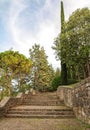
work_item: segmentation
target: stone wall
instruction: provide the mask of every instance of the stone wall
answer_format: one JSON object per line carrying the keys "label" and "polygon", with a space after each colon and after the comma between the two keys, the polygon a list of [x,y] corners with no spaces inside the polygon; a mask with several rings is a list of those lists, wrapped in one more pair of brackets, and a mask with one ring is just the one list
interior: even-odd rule
{"label": "stone wall", "polygon": [[60,86],[57,91],[57,94],[60,100],[60,101],[64,101],[65,105],[73,108],[75,114],[77,118],[89,124],[90,124],[90,77],[84,80],[80,83],[76,84],[73,88],[70,88],[66,86]]}
{"label": "stone wall", "polygon": [[32,95],[36,94],[35,93],[35,90],[32,89],[32,92],[28,90],[24,93],[26,94],[20,93],[18,93],[17,97],[5,97],[3,98],[5,99],[1,100],[0,105],[0,117],[5,115],[10,108],[15,106],[22,105],[25,100]]}
{"label": "stone wall", "polygon": [[23,101],[23,99],[25,96],[21,93],[20,93],[16,96],[18,97],[5,97],[0,103],[0,116],[4,116],[4,115],[10,108],[14,106],[21,105]]}

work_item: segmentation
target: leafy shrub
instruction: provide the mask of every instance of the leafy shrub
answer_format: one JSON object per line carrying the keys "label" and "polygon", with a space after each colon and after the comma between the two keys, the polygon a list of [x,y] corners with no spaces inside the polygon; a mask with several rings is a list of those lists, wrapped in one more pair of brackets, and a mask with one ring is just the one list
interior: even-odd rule
{"label": "leafy shrub", "polygon": [[56,91],[59,85],[61,85],[61,76],[58,76],[54,78],[51,85],[51,88],[48,89],[51,91]]}

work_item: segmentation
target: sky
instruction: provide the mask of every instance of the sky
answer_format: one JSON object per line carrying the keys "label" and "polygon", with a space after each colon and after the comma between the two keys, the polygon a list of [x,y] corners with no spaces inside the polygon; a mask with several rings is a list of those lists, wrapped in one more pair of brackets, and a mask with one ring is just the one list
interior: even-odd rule
{"label": "sky", "polygon": [[[29,57],[29,50],[35,43],[38,44],[39,44],[44,47],[47,57],[48,55],[48,60],[50,64],[52,64],[54,68],[60,67],[60,61],[56,61],[54,53],[54,49],[53,51],[52,48],[55,37],[57,37],[60,32],[60,0],[0,0],[0,52],[2,52],[10,49],[13,48],[13,50],[18,51],[28,57]],[[63,0],[64,6],[65,15],[65,19],[68,20],[69,16],[77,9],[79,8],[88,7],[90,8],[90,0],[77,0],[79,1],[73,0]]]}

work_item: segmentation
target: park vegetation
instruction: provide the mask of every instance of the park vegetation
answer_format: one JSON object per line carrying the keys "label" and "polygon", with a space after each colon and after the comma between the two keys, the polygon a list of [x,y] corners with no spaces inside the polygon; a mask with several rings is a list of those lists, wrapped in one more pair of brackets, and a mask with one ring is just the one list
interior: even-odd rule
{"label": "park vegetation", "polygon": [[5,96],[9,96],[12,95],[16,92],[25,91],[24,85],[27,85],[28,86],[30,72],[31,70],[32,64],[31,60],[27,58],[23,55],[16,51],[17,52],[10,50],[3,52],[0,53],[0,95],[2,99],[4,95]]}
{"label": "park vegetation", "polygon": [[52,65],[50,65],[47,59],[48,57],[46,55],[44,48],[39,45],[40,44],[36,44],[32,46],[32,47],[29,51],[30,56],[31,57],[27,58],[22,54],[21,54],[17,51],[10,50],[3,52],[0,53],[0,100],[5,96],[13,96],[17,95],[18,92],[23,92],[23,94],[26,90],[30,90],[30,88],[33,88],[39,91],[53,91],[53,89],[51,89],[52,83],[53,77],[54,79],[55,73],[56,72],[53,68]]}
{"label": "park vegetation", "polygon": [[21,54],[17,51],[10,50],[3,52],[0,53],[0,100],[5,96],[14,96],[19,92],[24,92],[29,89],[32,88],[42,92],[49,91],[56,91],[58,86],[61,85],[71,84],[81,80],[90,76],[90,11],[88,8],[78,9],[74,12],[72,14],[69,18],[68,21],[65,21],[64,14],[63,2],[61,2],[61,32],[55,39],[54,43],[52,48],[55,50],[56,59],[60,60],[61,62],[61,70],[58,68],[54,69],[51,64],[49,64],[48,58],[43,47],[42,47],[38,44],[34,44],[29,50],[29,58],[28,58],[22,54]]}
{"label": "park vegetation", "polygon": [[65,21],[64,18],[63,4],[61,1],[61,32],[55,40],[54,43],[53,47],[51,47],[55,50],[56,58],[57,56],[58,60],[61,60],[61,78],[60,80],[62,84],[69,84],[70,82],[74,83],[73,82],[79,81],[82,79],[86,78],[90,76],[90,9],[86,8],[80,9],[78,9],[74,12],[72,14],[69,18],[68,21]]}
{"label": "park vegetation", "polygon": [[41,91],[45,91],[48,90],[51,85],[51,82],[54,76],[54,70],[52,66],[52,65],[49,64],[47,58],[45,51],[43,47],[40,47],[40,45],[36,44],[29,50],[30,54],[30,59],[32,60],[33,64],[31,75],[31,85],[32,87]]}

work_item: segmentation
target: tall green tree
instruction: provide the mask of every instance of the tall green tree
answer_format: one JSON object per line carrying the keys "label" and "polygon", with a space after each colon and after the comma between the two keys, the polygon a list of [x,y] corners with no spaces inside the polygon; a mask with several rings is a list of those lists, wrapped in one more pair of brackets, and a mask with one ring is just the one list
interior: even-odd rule
{"label": "tall green tree", "polygon": [[[73,69],[74,67],[79,79],[81,78],[85,78],[89,76],[90,76],[90,9],[86,8],[82,8],[84,9],[78,9],[74,12],[73,13],[70,17],[67,23],[66,28],[67,34],[64,35],[66,35],[66,39],[68,44],[68,47],[65,43],[65,45],[67,49],[67,59],[66,57],[67,63],[71,64],[68,66],[71,66],[72,64]],[[69,58],[69,62],[68,60]]]}
{"label": "tall green tree", "polygon": [[61,33],[57,36],[59,37],[55,38],[54,42],[54,46],[52,46],[52,49],[56,50],[55,51],[56,59],[61,61],[61,77],[60,82],[62,82],[62,84],[67,84],[67,67],[66,62],[63,57],[64,56],[65,57],[66,56],[66,52],[64,51],[64,52],[63,54],[63,50],[65,50],[63,45],[64,44],[62,38],[61,37],[65,32],[65,19],[64,12],[63,1],[61,1],[61,18],[60,16],[61,20]]}
{"label": "tall green tree", "polygon": [[[70,69],[72,76],[76,76],[75,75],[79,78],[78,79],[82,78],[86,78],[86,77],[90,76],[90,10],[88,8],[84,8],[82,9],[78,9],[74,12],[72,14],[69,18],[69,19],[66,24],[65,34],[64,32],[61,37],[61,38],[63,42],[63,51],[62,49],[63,55],[63,60],[65,60],[66,61],[68,66]],[[64,58],[64,52],[66,52],[66,56]]]}
{"label": "tall green tree", "polygon": [[[63,56],[62,52],[63,46],[63,42],[64,41],[60,40],[61,48],[61,78],[62,84],[67,84],[67,68],[66,63],[63,59],[62,56],[63,58],[62,54]],[[64,33],[65,29],[64,30],[65,26],[65,20],[64,11],[63,2],[61,0],[61,35]]]}
{"label": "tall green tree", "polygon": [[56,59],[61,61],[61,77],[60,82],[62,82],[62,84],[67,84],[67,67],[66,62],[63,58],[63,55],[65,56],[66,56],[66,52],[64,51],[64,55],[63,53],[63,48],[64,50],[63,46],[63,39],[62,41],[61,37],[63,34],[64,32],[65,34],[65,21],[64,10],[63,3],[61,0],[61,18],[60,16],[61,20],[61,32],[55,40],[54,42],[54,46],[52,47],[55,51]]}
{"label": "tall green tree", "polygon": [[[54,46],[53,49],[55,50],[56,56],[57,58],[61,60],[61,68],[63,67],[62,63],[65,63],[66,65],[66,70],[68,79],[80,80],[80,79],[85,78],[89,76],[90,76],[90,9],[86,8],[82,8],[84,9],[78,9],[74,12],[72,14],[67,22],[63,22],[63,23],[65,25],[60,27],[64,30],[62,31],[61,29],[61,34],[56,38],[54,42]],[[63,14],[62,16],[62,20],[64,20]],[[63,9],[62,7],[62,11],[63,13]],[[61,73],[63,76],[62,72],[61,70]],[[63,79],[65,79],[64,77]]]}
{"label": "tall green tree", "polygon": [[32,87],[33,87],[41,91],[46,91],[47,88],[51,86],[50,85],[52,75],[51,68],[48,62],[47,57],[45,53],[45,51],[43,47],[40,47],[40,45],[36,44],[33,46],[32,47],[29,52],[30,52],[30,59],[32,60],[33,64],[31,79],[31,81]]}

